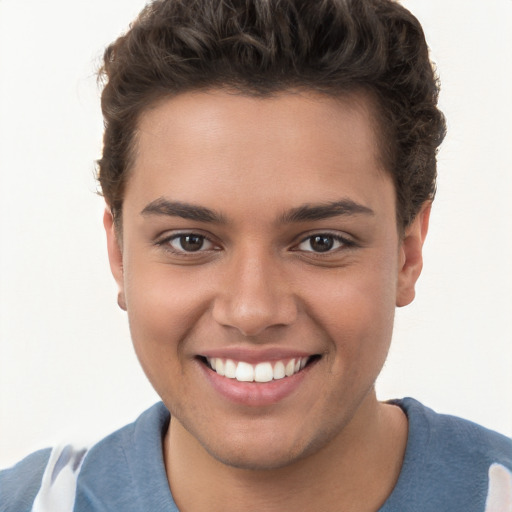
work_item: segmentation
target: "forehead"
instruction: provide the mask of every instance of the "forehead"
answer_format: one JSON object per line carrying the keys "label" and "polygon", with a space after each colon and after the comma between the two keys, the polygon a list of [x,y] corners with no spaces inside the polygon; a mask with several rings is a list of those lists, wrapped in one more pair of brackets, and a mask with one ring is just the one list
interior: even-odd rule
{"label": "forehead", "polygon": [[370,101],[362,93],[335,98],[309,92],[289,92],[263,98],[232,94],[225,91],[215,90],[206,92],[190,92],[160,102],[144,112],[139,121],[134,165],[127,186],[125,201],[136,199],[140,206],[162,196],[194,203],[226,206],[226,199],[245,195],[247,209],[250,201],[271,206],[292,207],[299,203],[334,201],[347,195],[358,202],[371,202],[377,188],[391,180],[380,164],[374,118]]}

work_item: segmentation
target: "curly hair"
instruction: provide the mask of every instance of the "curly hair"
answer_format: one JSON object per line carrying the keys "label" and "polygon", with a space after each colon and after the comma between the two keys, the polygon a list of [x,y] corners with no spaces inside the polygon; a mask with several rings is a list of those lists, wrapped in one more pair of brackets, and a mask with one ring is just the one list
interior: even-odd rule
{"label": "curly hair", "polygon": [[444,117],[437,107],[439,84],[420,23],[409,11],[393,0],[154,0],[145,7],[127,31],[106,49],[99,77],[103,81],[102,106],[105,127],[103,153],[98,163],[98,178],[102,192],[116,220],[120,220],[125,185],[134,155],[135,135],[140,114],[157,101],[186,91],[225,88],[244,94],[263,97],[291,89],[307,89],[334,97],[364,90],[375,99],[380,154],[395,184],[398,226],[401,230],[412,221],[424,202],[434,198],[436,185],[436,155],[446,131]]}

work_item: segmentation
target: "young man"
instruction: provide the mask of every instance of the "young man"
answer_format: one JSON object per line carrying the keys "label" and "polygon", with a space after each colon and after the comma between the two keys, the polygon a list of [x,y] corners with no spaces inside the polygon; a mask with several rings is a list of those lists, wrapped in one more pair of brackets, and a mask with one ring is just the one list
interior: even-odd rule
{"label": "young man", "polygon": [[438,89],[421,28],[414,17],[394,1],[262,1],[160,0],[148,5],[127,33],[107,49],[102,75],[106,81],[101,101],[105,120],[104,148],[98,175],[107,205],[104,218],[111,268],[119,288],[118,304],[128,312],[132,337],[139,360],[162,401],[137,420],[86,451],[69,448],[39,451],[0,475],[0,510],[238,511],[248,510],[393,511],[403,510],[504,511],[512,508],[512,442],[461,419],[438,415],[412,399],[379,403],[373,385],[384,363],[391,339],[395,307],[410,304],[422,265],[422,248],[435,189],[436,151],[445,133],[444,118],[436,106]]}

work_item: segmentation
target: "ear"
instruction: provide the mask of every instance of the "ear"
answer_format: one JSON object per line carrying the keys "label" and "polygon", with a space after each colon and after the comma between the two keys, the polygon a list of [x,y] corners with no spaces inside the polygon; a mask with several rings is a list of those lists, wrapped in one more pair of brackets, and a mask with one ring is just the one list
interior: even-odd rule
{"label": "ear", "polygon": [[421,209],[409,226],[407,226],[400,248],[396,301],[396,306],[400,307],[408,305],[414,300],[415,294],[415,284],[421,273],[423,263],[422,250],[428,229],[431,206],[431,202],[429,201],[424,203]]}
{"label": "ear", "polygon": [[106,234],[108,255],[111,271],[119,289],[118,298],[118,304],[120,308],[126,311],[126,304],[124,292],[124,283],[123,258],[120,243],[117,236],[112,213],[109,207],[107,206],[104,211],[103,222]]}

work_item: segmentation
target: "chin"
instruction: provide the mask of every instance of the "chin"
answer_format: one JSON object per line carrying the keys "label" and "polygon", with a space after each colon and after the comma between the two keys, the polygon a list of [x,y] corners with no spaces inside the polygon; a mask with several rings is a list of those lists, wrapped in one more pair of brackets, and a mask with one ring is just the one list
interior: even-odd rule
{"label": "chin", "polygon": [[218,461],[227,466],[250,471],[264,471],[284,469],[297,463],[322,450],[334,437],[332,432],[323,432],[308,441],[299,438],[294,442],[289,432],[283,432],[281,436],[274,431],[269,431],[269,435],[257,435],[253,432],[249,433],[240,433],[236,435],[228,435],[219,443],[215,445],[203,446],[208,453]]}
{"label": "chin", "polygon": [[230,467],[250,471],[261,471],[278,470],[292,465],[296,462],[305,457],[305,455],[300,455],[296,453],[276,453],[274,450],[268,449],[244,450],[242,449],[236,453],[230,450],[230,453],[217,453],[210,450],[210,455],[223,464]]}

